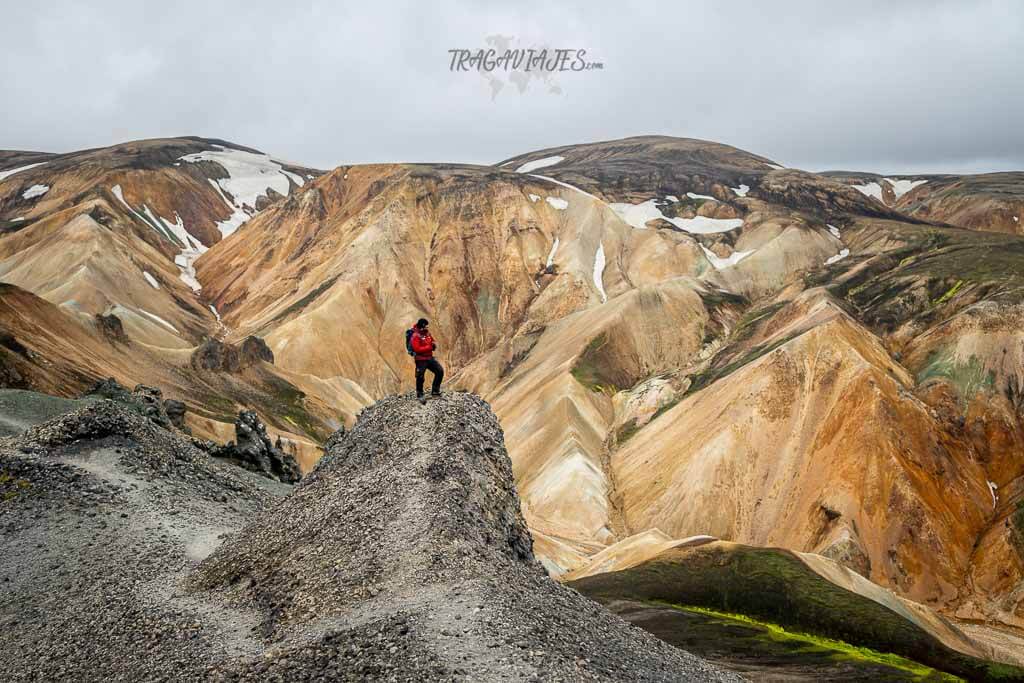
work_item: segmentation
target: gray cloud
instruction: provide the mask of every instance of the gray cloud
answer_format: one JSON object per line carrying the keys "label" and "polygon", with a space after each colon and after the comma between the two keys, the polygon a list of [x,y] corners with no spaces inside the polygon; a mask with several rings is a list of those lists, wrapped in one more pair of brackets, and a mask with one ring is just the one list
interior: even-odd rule
{"label": "gray cloud", "polygon": [[[704,138],[724,142],[809,170],[968,171],[1024,169],[1024,62],[1018,54],[1024,6],[1015,2],[860,2],[847,3],[661,2],[632,7],[620,2],[553,3],[530,0],[502,4],[451,0],[439,3],[136,2],[11,4],[0,27],[1,148],[66,151],[139,138],[190,134],[221,137],[316,167],[372,161],[441,161],[490,162],[535,148],[652,133]],[[478,73],[449,73],[447,49],[486,47],[487,35],[515,36],[521,43],[585,49],[604,70],[557,75],[560,95],[533,81],[523,94],[510,83],[493,100],[490,83]]]}

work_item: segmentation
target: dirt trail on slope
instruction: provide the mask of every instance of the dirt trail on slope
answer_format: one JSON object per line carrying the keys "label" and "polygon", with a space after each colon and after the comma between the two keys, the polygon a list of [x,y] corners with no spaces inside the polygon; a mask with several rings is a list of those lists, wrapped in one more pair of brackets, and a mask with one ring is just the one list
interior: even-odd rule
{"label": "dirt trail on slope", "polygon": [[0,506],[0,628],[5,634],[5,647],[0,649],[0,666],[5,680],[201,679],[210,660],[259,652],[264,644],[253,635],[254,620],[185,595],[182,583],[203,557],[277,496],[292,489],[213,460],[186,440],[111,402],[104,401],[0,442],[0,474],[17,484]]}

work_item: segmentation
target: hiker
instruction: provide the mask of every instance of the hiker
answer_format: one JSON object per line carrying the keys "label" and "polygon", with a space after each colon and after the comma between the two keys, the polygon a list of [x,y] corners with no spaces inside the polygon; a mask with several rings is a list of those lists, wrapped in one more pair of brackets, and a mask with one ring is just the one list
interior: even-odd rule
{"label": "hiker", "polygon": [[425,370],[430,370],[433,376],[431,396],[440,396],[440,389],[444,373],[443,367],[433,356],[436,345],[429,331],[429,320],[422,318],[406,333],[407,350],[415,359],[416,396],[421,402],[425,400],[423,389]]}

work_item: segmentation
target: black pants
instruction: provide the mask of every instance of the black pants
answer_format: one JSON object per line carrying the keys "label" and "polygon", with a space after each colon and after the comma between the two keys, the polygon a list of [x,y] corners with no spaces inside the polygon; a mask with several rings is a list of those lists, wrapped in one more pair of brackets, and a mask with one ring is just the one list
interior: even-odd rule
{"label": "black pants", "polygon": [[435,359],[431,358],[426,360],[415,360],[415,366],[416,388],[417,396],[423,395],[423,390],[425,371],[430,370],[433,375],[432,388],[432,393],[439,393],[444,374],[444,370],[440,363]]}

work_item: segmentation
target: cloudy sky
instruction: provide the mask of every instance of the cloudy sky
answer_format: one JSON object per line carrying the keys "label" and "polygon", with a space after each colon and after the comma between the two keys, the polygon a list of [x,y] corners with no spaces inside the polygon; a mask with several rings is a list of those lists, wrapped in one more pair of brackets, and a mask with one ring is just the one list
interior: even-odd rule
{"label": "cloudy sky", "polygon": [[[808,170],[849,169],[886,172],[1024,170],[1024,59],[1021,55],[1024,2],[911,2],[649,2],[645,3],[517,1],[367,2],[124,2],[12,3],[4,7],[0,33],[0,149],[67,151],[141,138],[181,135],[220,137],[312,166],[381,161],[453,161],[489,163],[533,149],[641,134],[664,134],[722,141]],[[513,47],[581,48],[604,69],[528,81],[524,92],[503,73],[493,75],[505,84],[499,91],[483,73],[451,73],[449,48],[482,49],[493,35],[510,37]]]}

